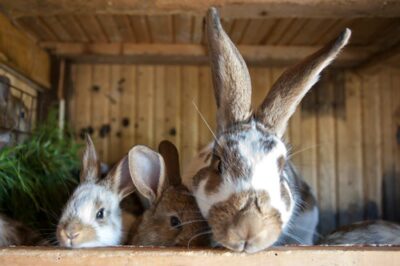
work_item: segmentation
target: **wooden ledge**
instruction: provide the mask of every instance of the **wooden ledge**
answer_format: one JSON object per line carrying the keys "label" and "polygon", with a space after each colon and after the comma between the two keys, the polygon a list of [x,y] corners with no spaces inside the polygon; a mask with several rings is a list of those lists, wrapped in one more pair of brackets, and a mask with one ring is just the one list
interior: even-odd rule
{"label": "wooden ledge", "polygon": [[400,247],[359,247],[355,246],[349,247],[324,247],[320,246],[308,247],[281,247],[254,254],[236,253],[224,250],[211,250],[168,248],[145,248],[125,246],[121,247],[86,249],[79,249],[75,250],[46,247],[13,247],[0,249],[0,265],[38,265],[42,266],[55,265],[94,265],[98,266],[139,265],[197,265],[201,266],[210,265],[248,266],[255,265],[305,265],[309,266],[320,265],[383,265],[387,266],[397,265],[400,260]]}

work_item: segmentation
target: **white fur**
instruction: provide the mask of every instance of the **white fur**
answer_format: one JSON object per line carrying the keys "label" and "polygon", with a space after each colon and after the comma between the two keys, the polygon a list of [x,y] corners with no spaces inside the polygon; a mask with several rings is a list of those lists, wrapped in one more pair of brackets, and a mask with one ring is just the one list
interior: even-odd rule
{"label": "white fur", "polygon": [[223,177],[223,181],[220,185],[217,192],[210,194],[206,192],[205,187],[207,183],[207,179],[202,180],[194,192],[196,198],[200,209],[204,217],[208,218],[210,208],[215,204],[228,200],[233,194],[251,190],[258,191],[263,191],[267,192],[271,200],[271,204],[281,215],[284,227],[292,215],[293,205],[288,209],[281,197],[280,172],[278,165],[278,158],[282,156],[286,157],[287,151],[284,144],[276,137],[274,139],[277,144],[270,152],[266,153],[261,152],[257,152],[253,149],[259,142],[261,133],[253,129],[239,145],[239,150],[240,154],[253,169],[253,175],[246,180],[231,181],[236,179],[232,178],[227,170],[227,175]]}
{"label": "white fur", "polygon": [[[119,197],[114,193],[103,186],[92,183],[84,183],[77,188],[72,198],[68,203],[60,221],[66,220],[71,217],[78,218],[83,225],[87,225],[93,227],[96,233],[96,240],[91,241],[74,246],[75,247],[85,247],[108,246],[121,244],[122,234],[122,224],[121,211],[119,205]],[[102,203],[102,207],[105,208],[105,215],[109,213],[109,216],[106,217],[107,223],[100,226],[96,219],[96,214],[98,210],[95,206],[96,199]]]}
{"label": "white fur", "polygon": [[[195,176],[199,170],[205,167],[210,164],[211,158],[210,154],[211,154],[213,147],[214,144],[215,143],[211,142],[204,147],[203,147],[201,151],[196,154],[196,155],[190,162],[187,166],[183,166],[184,168],[182,178],[182,183],[191,191],[193,191],[192,184],[192,180],[193,176]],[[208,160],[205,159],[208,157]]]}

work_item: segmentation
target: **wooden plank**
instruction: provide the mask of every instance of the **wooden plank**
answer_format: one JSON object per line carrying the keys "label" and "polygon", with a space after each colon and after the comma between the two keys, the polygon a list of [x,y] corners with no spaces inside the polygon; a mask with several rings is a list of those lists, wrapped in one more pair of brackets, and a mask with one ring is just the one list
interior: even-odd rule
{"label": "wooden plank", "polygon": [[137,65],[123,65],[121,72],[121,79],[124,80],[123,85],[123,92],[121,95],[120,118],[121,130],[122,134],[121,141],[121,155],[126,154],[135,144],[135,130],[136,108],[136,97],[138,89],[137,84]]}
{"label": "wooden plank", "polygon": [[98,14],[97,19],[100,24],[100,25],[104,32],[106,39],[110,41],[111,42],[121,42],[123,38],[118,26],[112,15],[99,15]]}
{"label": "wooden plank", "polygon": [[314,88],[305,96],[300,105],[301,111],[301,123],[300,127],[301,137],[301,151],[298,155],[301,159],[302,175],[304,179],[311,187],[318,197],[317,170],[317,147],[320,145],[317,142],[317,98],[317,92],[316,88]]}
{"label": "wooden plank", "polygon": [[54,32],[46,25],[40,17],[23,17],[25,18],[21,18],[18,20],[18,24],[22,26],[25,29],[33,33],[36,37],[39,40],[58,41],[58,39]]}
{"label": "wooden plank", "polygon": [[111,89],[110,85],[111,73],[111,69],[109,65],[100,64],[93,66],[92,88],[90,88],[91,110],[91,126],[95,132],[92,136],[98,155],[103,162],[111,163],[109,155],[111,150],[116,148],[110,145],[110,135],[106,130],[110,125],[110,108],[111,104],[109,96]]}
{"label": "wooden plank", "polygon": [[173,22],[174,42],[179,43],[189,43],[191,42],[192,32],[192,18],[190,15],[184,14],[180,14],[178,15],[174,15],[173,18]]}
{"label": "wooden plank", "polygon": [[203,37],[203,27],[204,17],[202,16],[193,16],[192,29],[192,43],[199,43],[202,41]]}
{"label": "wooden plank", "polygon": [[249,68],[252,84],[252,105],[254,110],[259,107],[269,91],[271,89],[272,85],[272,72],[270,68],[260,67]]}
{"label": "wooden plank", "polygon": [[86,34],[73,15],[62,15],[57,17],[60,23],[65,29],[69,34],[73,40],[74,41],[81,42],[85,42],[89,41],[89,40]]}
{"label": "wooden plank", "polygon": [[126,42],[134,42],[136,41],[135,34],[132,27],[128,16],[124,15],[114,15],[114,20],[117,25],[118,31],[119,31],[123,41]]}
{"label": "wooden plank", "polygon": [[48,28],[56,35],[58,40],[65,42],[69,42],[73,41],[73,39],[68,32],[60,22],[57,17],[58,16],[43,16],[42,19]]}
{"label": "wooden plank", "polygon": [[284,32],[284,34],[280,37],[276,44],[287,45],[291,44],[291,42],[298,34],[302,34],[302,29],[307,21],[307,19],[294,19],[290,25]]}
{"label": "wooden plank", "polygon": [[24,33],[12,25],[5,16],[0,14],[0,34],[3,38],[0,38],[0,63],[5,65],[10,68],[14,69],[21,77],[21,74],[30,80],[46,88],[50,88],[50,60],[49,55]]}
{"label": "wooden plank", "polygon": [[[393,145],[393,151],[395,163],[395,178],[394,182],[395,192],[395,210],[399,210],[400,206],[400,147],[400,143],[399,139],[400,131],[400,71],[396,68],[392,73],[392,80],[391,78],[392,86],[392,100],[393,98],[392,107],[392,114],[393,120],[392,129],[392,133],[394,137],[395,145]],[[400,213],[397,211],[395,211],[395,219],[398,220],[400,219]]]}
{"label": "wooden plank", "polygon": [[76,99],[75,104],[75,113],[80,115],[76,115],[74,121],[75,119],[74,127],[76,132],[82,143],[90,125],[92,117],[91,114],[91,96],[92,74],[92,65],[83,64],[81,65],[77,65],[76,71],[75,94]]}
{"label": "wooden plank", "polygon": [[[200,114],[198,114],[199,118],[199,147],[196,149],[199,151],[209,143],[214,140],[211,132],[207,125],[208,123],[214,133],[216,129],[216,105],[213,92],[213,88],[210,69],[210,68],[204,66],[200,67],[199,80],[199,85],[200,90],[199,95],[199,106],[198,106]],[[200,117],[203,116],[204,120]]]}
{"label": "wooden plank", "polygon": [[379,76],[379,82],[380,104],[381,108],[380,110],[381,144],[382,154],[381,158],[382,170],[381,175],[383,179],[382,182],[383,189],[382,190],[383,194],[382,211],[382,215],[383,219],[391,220],[395,220],[395,202],[396,198],[395,191],[395,161],[394,148],[396,145],[396,138],[395,133],[393,130],[393,125],[395,121],[393,118],[392,105],[395,100],[393,98],[391,72],[388,68],[383,71],[380,71]]}
{"label": "wooden plank", "polygon": [[[337,198],[336,199],[337,187],[336,179],[335,142],[335,108],[335,88],[333,82],[333,77],[334,73],[325,72],[322,79],[317,86],[317,100],[318,105],[317,120],[317,146],[316,148],[318,161],[317,166],[317,197],[319,202],[320,212],[319,232],[323,235],[328,234],[336,228]],[[339,105],[337,108],[341,108]]]}
{"label": "wooden plank", "polygon": [[110,90],[109,96],[110,100],[110,125],[111,129],[110,133],[110,145],[111,149],[109,149],[109,161],[113,164],[118,162],[122,158],[123,154],[121,150],[122,144],[122,128],[121,103],[124,96],[125,86],[125,82],[121,76],[121,65],[111,65]]}
{"label": "wooden plank", "polygon": [[135,33],[136,38],[137,42],[142,43],[149,43],[151,42],[151,38],[148,24],[146,16],[145,16],[134,15],[129,17],[131,22],[132,27]]}
{"label": "wooden plank", "polygon": [[39,2],[34,1],[27,3],[23,0],[2,0],[2,8],[14,17],[39,15],[44,14],[49,15],[67,13],[79,13],[83,14],[94,13],[99,14],[103,13],[114,14],[120,13],[131,14],[163,14],[167,13],[171,14],[184,13],[199,13],[203,14],[210,6],[216,6],[220,7],[223,15],[236,18],[241,17],[323,17],[397,17],[400,13],[400,4],[395,0],[388,0],[384,2],[371,0],[361,0],[354,2],[341,2],[338,5],[336,2],[315,0],[288,0],[284,1],[276,0],[258,0],[254,1],[238,0],[219,0],[185,1],[177,0],[148,2],[148,0],[120,1],[111,3],[107,0],[96,0],[87,2],[83,2],[78,0],[71,0],[67,2],[62,2],[55,0],[43,0]]}
{"label": "wooden plank", "polygon": [[303,26],[303,27],[299,33],[290,41],[290,45],[304,45],[311,44],[309,43],[315,44],[320,37],[322,32],[323,33],[324,33],[326,29],[332,27],[337,21],[334,19],[308,19]]}
{"label": "wooden plank", "polygon": [[199,138],[199,117],[194,105],[193,106],[193,101],[198,107],[199,103],[199,66],[186,66],[181,69],[182,73],[181,74],[182,81],[181,86],[181,133],[181,146],[180,153],[181,167],[188,164],[197,153],[198,142]]}
{"label": "wooden plank", "polygon": [[269,44],[269,45],[273,44],[277,44],[284,34],[294,21],[294,19],[286,18],[282,19],[277,19],[277,21],[270,33],[260,42],[263,44]]}
{"label": "wooden plank", "polygon": [[240,43],[247,28],[249,24],[250,20],[248,19],[237,19],[235,20],[234,20],[231,31],[229,32],[229,36],[234,43]]}
{"label": "wooden plank", "polygon": [[105,34],[96,16],[92,15],[78,15],[80,16],[75,16],[78,21],[80,25],[87,35],[90,41],[95,42],[108,42],[107,36]]}
{"label": "wooden plank", "polygon": [[259,36],[261,32],[259,32],[263,29],[264,21],[259,19],[251,19],[248,24],[243,34],[243,36],[240,42],[242,44],[256,44],[256,41],[255,41]]}
{"label": "wooden plank", "polygon": [[165,118],[164,123],[162,128],[165,133],[166,139],[170,141],[176,145],[179,151],[180,150],[181,138],[182,134],[181,129],[181,121],[180,117],[181,111],[180,112],[181,104],[181,68],[178,66],[165,66],[165,89],[164,102],[165,100],[164,109],[164,114]]}
{"label": "wooden plank", "polygon": [[[153,148],[155,148],[154,141],[154,124],[152,119],[154,111],[154,66],[143,66],[139,65],[141,66],[137,66],[137,96],[135,104],[136,104],[136,132],[135,143],[139,143],[143,145],[148,145]],[[159,125],[156,125],[158,129]]]}
{"label": "wooden plank", "polygon": [[347,266],[352,265],[360,266],[367,265],[379,265],[383,264],[388,266],[397,265],[400,258],[400,247],[394,247],[281,247],[269,249],[265,251],[254,254],[248,254],[236,252],[230,252],[222,249],[193,250],[182,248],[147,248],[124,246],[126,247],[110,247],[104,248],[82,249],[38,248],[14,247],[0,249],[0,258],[5,265],[12,265],[19,266],[29,264],[48,266],[53,265],[56,261],[58,265],[96,265],[100,266],[107,265],[112,265],[116,266],[129,264],[152,265],[158,266],[161,265],[210,265],[214,266],[224,264],[233,266],[250,265],[259,265],[261,260],[266,265],[276,264],[277,265],[292,265],[294,261],[298,264],[311,266],[322,265],[332,266],[337,265]]}
{"label": "wooden plank", "polygon": [[[363,219],[363,209],[364,205],[363,198],[363,175],[362,150],[362,140],[363,136],[362,129],[361,104],[361,81],[359,76],[349,71],[343,73],[339,71],[336,75],[335,87],[337,88],[336,100],[339,102],[345,101],[345,108],[336,109],[336,155],[337,167],[336,171],[338,186],[338,191],[339,223],[341,225],[348,224]],[[344,91],[344,95],[340,92]]]}
{"label": "wooden plank", "polygon": [[163,140],[168,138],[168,132],[164,128],[165,120],[170,119],[165,116],[165,103],[166,105],[165,97],[165,93],[169,93],[166,89],[166,83],[165,66],[156,65],[155,68],[155,72],[154,81],[155,79],[154,88],[154,110],[155,116],[154,120],[155,124],[154,131],[154,135],[155,141],[154,145],[156,146]]}
{"label": "wooden plank", "polygon": [[[171,64],[178,63],[204,64],[209,62],[206,49],[203,45],[193,44],[148,44],[126,43],[117,44],[97,43],[63,43],[45,42],[40,45],[48,49],[57,55],[79,61],[106,62],[135,63],[167,63]],[[248,64],[252,65],[269,66],[281,66],[295,63],[322,47],[320,46],[273,46],[265,45],[261,46],[245,45],[239,45],[238,48]],[[356,65],[367,58],[375,49],[371,47],[360,48],[350,47],[345,49],[335,61],[333,66],[349,66]]]}
{"label": "wooden plank", "polygon": [[159,43],[172,43],[173,41],[173,31],[172,27],[173,23],[172,20],[172,16],[166,15],[157,15],[155,16],[148,16],[148,18],[149,26],[152,38],[152,42]]}
{"label": "wooden plank", "polygon": [[365,215],[367,219],[376,219],[381,217],[382,183],[381,146],[380,110],[379,75],[367,75],[363,77],[362,86],[362,97],[363,139],[363,175],[365,199]]}

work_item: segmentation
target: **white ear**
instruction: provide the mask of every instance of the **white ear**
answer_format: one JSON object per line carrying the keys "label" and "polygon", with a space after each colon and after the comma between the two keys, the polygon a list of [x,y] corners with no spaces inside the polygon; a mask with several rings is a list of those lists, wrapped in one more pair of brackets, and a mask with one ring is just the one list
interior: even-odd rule
{"label": "white ear", "polygon": [[130,173],[129,168],[128,156],[124,156],[111,170],[107,175],[105,179],[104,178],[104,183],[110,187],[113,191],[119,195],[122,200],[124,198],[136,190],[135,189]]}
{"label": "white ear", "polygon": [[80,181],[83,182],[95,182],[99,180],[99,171],[100,163],[98,159],[94,144],[92,140],[89,135],[86,135],[86,147],[82,160],[82,167],[80,177]]}
{"label": "white ear", "polygon": [[165,164],[163,159],[161,155],[145,146],[139,145],[131,149],[128,155],[129,165],[129,169],[132,179],[133,183],[140,194],[144,197],[149,200],[151,204],[161,197],[163,191],[167,185],[166,182]]}

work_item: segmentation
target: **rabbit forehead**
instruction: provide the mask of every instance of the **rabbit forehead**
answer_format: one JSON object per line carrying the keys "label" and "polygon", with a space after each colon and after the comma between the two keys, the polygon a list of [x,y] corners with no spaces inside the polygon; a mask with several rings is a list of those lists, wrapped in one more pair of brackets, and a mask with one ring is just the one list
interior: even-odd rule
{"label": "rabbit forehead", "polygon": [[74,193],[68,205],[66,210],[68,211],[67,215],[79,217],[82,223],[89,223],[93,222],[95,218],[95,214],[100,208],[104,208],[109,210],[118,209],[119,207],[119,200],[117,195],[108,189],[100,185],[91,183],[86,183],[79,186]]}
{"label": "rabbit forehead", "polygon": [[[221,182],[216,182],[213,188],[207,183],[211,181],[210,174],[208,177],[201,179],[195,189],[195,193],[198,203],[203,215],[207,217],[210,208],[215,204],[228,200],[233,194],[248,191],[262,191],[267,193],[271,200],[271,205],[279,211],[283,215],[289,217],[288,211],[290,207],[292,196],[282,179],[282,174],[278,164],[278,160],[281,156],[286,157],[287,150],[284,144],[278,137],[264,133],[254,129],[238,137],[228,136],[219,138],[220,145],[214,149],[215,154],[220,154],[224,169],[223,173],[219,178]],[[284,193],[289,200],[281,200]]]}

